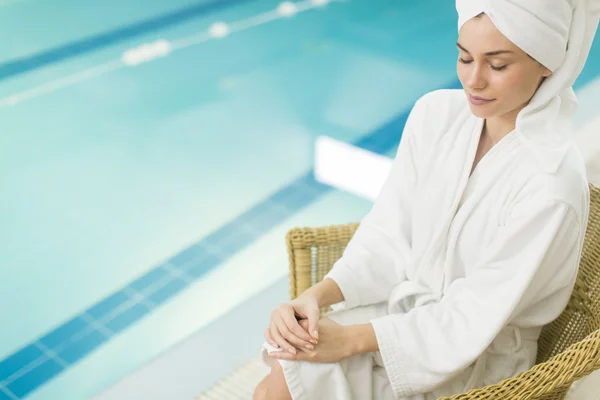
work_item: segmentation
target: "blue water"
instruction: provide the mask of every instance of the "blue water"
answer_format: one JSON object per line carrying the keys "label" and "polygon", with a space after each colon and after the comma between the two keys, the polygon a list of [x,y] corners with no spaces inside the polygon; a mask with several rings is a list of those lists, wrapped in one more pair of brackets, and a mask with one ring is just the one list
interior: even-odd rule
{"label": "blue water", "polygon": [[[215,270],[223,274],[250,264],[267,276],[286,274],[283,235],[291,226],[354,222],[368,210],[369,202],[304,179],[298,187],[293,184],[312,169],[315,139],[321,135],[367,146],[383,127],[398,134],[403,116],[417,97],[430,90],[455,85],[455,15],[452,2],[433,0],[414,2],[352,0],[301,13],[172,52],[167,56],[134,67],[122,66],[74,84],[51,86],[84,71],[119,60],[123,50],[159,39],[175,41],[201,33],[215,21],[236,22],[276,8],[277,1],[148,1],[116,2],[20,0],[0,3],[0,35],[16,39],[4,42],[0,52],[0,227],[2,267],[0,271],[0,321],[9,328],[0,330],[0,399],[88,398],[209,323],[220,311],[214,305],[228,301],[211,292],[208,277]],[[597,41],[578,87],[592,81],[600,72],[600,51]],[[24,367],[67,339],[71,340],[56,360],[45,361],[28,374]],[[226,293],[234,304],[266,285],[264,279],[253,282]],[[391,156],[395,151],[393,142],[373,145],[372,149]],[[267,260],[278,267],[259,269],[265,257],[259,248],[274,252]],[[182,260],[191,254],[202,260],[186,268]],[[252,228],[248,235],[239,235],[241,223]],[[21,100],[12,105],[1,100],[16,95]],[[276,213],[269,198],[285,210]]]}

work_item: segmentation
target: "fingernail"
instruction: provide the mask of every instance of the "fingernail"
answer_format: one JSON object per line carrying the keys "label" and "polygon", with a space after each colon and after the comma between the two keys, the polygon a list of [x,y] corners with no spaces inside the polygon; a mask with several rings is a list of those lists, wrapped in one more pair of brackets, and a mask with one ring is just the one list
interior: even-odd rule
{"label": "fingernail", "polygon": [[314,339],[311,339],[310,342],[315,345],[319,344],[318,343],[318,341]]}
{"label": "fingernail", "polygon": [[314,337],[318,339],[318,331],[315,330],[314,333]]}
{"label": "fingernail", "polygon": [[289,351],[291,354],[296,355],[296,350],[292,348],[290,348]]}
{"label": "fingernail", "polygon": [[306,347],[306,348],[310,350],[313,350],[314,348],[312,345],[308,344],[304,346]]}

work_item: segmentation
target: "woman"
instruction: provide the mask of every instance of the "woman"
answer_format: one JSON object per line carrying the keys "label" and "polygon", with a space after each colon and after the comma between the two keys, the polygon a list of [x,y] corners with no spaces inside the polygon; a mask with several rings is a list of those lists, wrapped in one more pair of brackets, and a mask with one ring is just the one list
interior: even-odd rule
{"label": "woman", "polygon": [[[583,161],[567,133],[576,104],[572,86],[584,65],[598,22],[599,0],[458,0],[459,27],[457,72],[464,90],[443,90],[430,93],[418,100],[409,116],[391,173],[371,211],[363,220],[344,253],[325,279],[295,300],[277,307],[265,332],[265,360],[273,370],[256,388],[254,399],[436,399],[494,383],[530,368],[535,362],[540,329],[558,316],[567,304],[575,281],[588,217],[589,194]],[[319,320],[319,307],[340,303],[342,307]]]}

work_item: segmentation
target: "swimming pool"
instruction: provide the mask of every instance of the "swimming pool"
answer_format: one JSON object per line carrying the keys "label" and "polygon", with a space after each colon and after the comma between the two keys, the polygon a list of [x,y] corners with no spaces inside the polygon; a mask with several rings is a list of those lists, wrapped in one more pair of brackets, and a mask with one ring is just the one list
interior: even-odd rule
{"label": "swimming pool", "polygon": [[[311,175],[316,137],[326,136],[391,155],[395,150],[394,141],[384,140],[399,132],[403,117],[416,98],[428,90],[455,85],[455,16],[452,2],[433,0],[406,2],[371,0],[282,2],[261,0],[189,1],[77,2],[70,0],[50,4],[36,0],[6,0],[0,3],[0,32],[11,39],[2,49],[0,65],[0,137],[1,237],[0,298],[5,305],[0,312],[0,399],[88,398],[286,274],[282,235],[289,227],[355,221],[367,211],[370,202],[316,183]],[[592,82],[600,72],[600,50],[597,42],[577,88]]]}

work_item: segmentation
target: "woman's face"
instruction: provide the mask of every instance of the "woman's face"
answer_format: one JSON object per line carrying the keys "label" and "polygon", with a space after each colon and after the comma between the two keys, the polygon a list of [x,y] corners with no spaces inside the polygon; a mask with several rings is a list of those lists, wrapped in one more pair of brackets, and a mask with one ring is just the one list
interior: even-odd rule
{"label": "woman's face", "polygon": [[458,43],[459,56],[457,64],[457,73],[468,98],[471,110],[474,115],[481,118],[490,118],[514,113],[515,118],[519,111],[530,101],[543,78],[549,76],[551,72],[529,56],[500,33],[487,15],[483,14],[466,22],[460,29]]}

